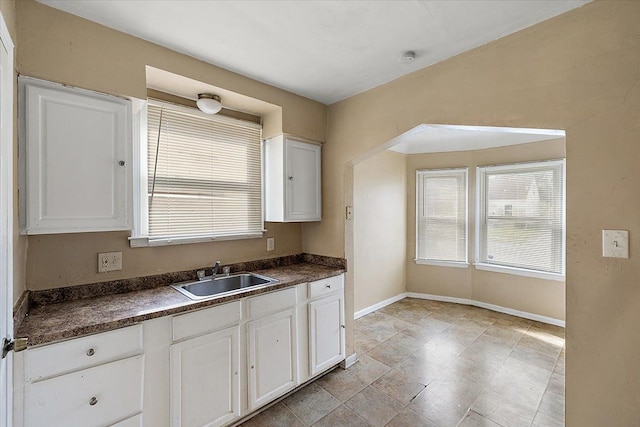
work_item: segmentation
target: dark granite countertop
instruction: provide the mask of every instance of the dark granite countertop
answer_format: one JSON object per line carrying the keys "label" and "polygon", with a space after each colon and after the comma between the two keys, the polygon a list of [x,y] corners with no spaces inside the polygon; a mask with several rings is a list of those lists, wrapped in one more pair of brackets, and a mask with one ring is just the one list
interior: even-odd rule
{"label": "dark granite countertop", "polygon": [[16,336],[27,337],[29,346],[39,345],[95,333],[109,331],[151,319],[216,305],[245,297],[268,292],[307,282],[339,275],[345,271],[344,266],[329,266],[306,262],[297,263],[252,271],[279,280],[279,282],[263,287],[251,288],[237,294],[196,301],[190,299],[173,288],[165,284],[151,288],[121,293],[102,295],[93,298],[69,299],[47,304],[34,304],[28,309],[28,313],[17,326]]}

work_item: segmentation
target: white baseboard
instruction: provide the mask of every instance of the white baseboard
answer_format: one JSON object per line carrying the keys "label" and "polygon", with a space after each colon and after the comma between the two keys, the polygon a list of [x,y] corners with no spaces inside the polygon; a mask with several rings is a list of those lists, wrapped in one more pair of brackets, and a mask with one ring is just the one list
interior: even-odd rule
{"label": "white baseboard", "polygon": [[347,369],[354,365],[358,360],[357,355],[358,354],[354,353],[353,354],[345,358],[345,359],[340,365],[342,369]]}
{"label": "white baseboard", "polygon": [[434,295],[421,293],[405,292],[380,302],[354,313],[354,320],[401,300],[407,297],[468,305],[474,306],[527,319],[536,321],[565,328],[565,321],[549,317],[522,311],[487,303],[475,300],[462,298]]}
{"label": "white baseboard", "polygon": [[407,293],[402,293],[395,296],[375,304],[364,309],[358,311],[354,313],[354,320],[364,316],[370,313],[380,309],[386,306],[401,300],[407,297]]}
{"label": "white baseboard", "polygon": [[513,309],[496,305],[474,300],[462,298],[443,296],[428,294],[410,292],[406,293],[406,297],[432,300],[437,301],[448,302],[474,306],[527,319],[562,327],[565,328],[565,321],[549,317],[536,314]]}

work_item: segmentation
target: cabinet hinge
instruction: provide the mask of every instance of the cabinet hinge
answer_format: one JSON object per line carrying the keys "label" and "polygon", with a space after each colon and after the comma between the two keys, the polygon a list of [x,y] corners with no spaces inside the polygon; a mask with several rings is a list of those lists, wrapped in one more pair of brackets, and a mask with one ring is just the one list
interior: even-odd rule
{"label": "cabinet hinge", "polygon": [[2,345],[2,358],[3,360],[10,351],[19,352],[24,350],[27,348],[27,344],[28,338],[18,338],[11,340],[7,338],[3,338]]}

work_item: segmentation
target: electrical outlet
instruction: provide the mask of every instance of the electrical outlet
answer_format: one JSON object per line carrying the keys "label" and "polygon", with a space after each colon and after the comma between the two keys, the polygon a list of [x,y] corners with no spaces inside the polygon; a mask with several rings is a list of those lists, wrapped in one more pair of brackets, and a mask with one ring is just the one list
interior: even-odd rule
{"label": "electrical outlet", "polygon": [[271,237],[272,238],[267,238],[267,251],[274,251],[275,249],[275,238]]}
{"label": "electrical outlet", "polygon": [[98,253],[98,272],[102,273],[111,271],[122,270],[122,252],[109,252],[107,253]]}

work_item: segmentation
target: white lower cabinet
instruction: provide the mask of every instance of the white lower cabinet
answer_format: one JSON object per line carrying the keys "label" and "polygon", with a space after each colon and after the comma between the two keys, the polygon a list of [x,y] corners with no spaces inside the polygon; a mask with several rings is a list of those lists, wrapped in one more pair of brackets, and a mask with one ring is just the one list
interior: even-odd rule
{"label": "white lower cabinet", "polygon": [[31,427],[101,427],[114,425],[135,426],[135,416],[140,415],[143,409],[144,369],[145,357],[143,353],[141,324],[117,330],[30,349],[16,355],[14,366],[16,378],[15,420],[13,425]]}
{"label": "white lower cabinet", "polygon": [[138,414],[138,415],[128,418],[122,421],[112,425],[111,427],[143,427],[143,421],[142,414]]}
{"label": "white lower cabinet", "polygon": [[25,425],[30,427],[45,426],[73,427],[108,426],[139,413],[142,411],[143,368],[143,356],[140,355],[48,379],[30,384],[26,386]]}
{"label": "white lower cabinet", "polygon": [[344,299],[342,292],[309,303],[309,347],[310,368],[311,376],[314,376],[342,361],[345,357],[344,309]]}
{"label": "white lower cabinet", "polygon": [[15,391],[14,425],[28,427],[209,427],[230,425],[339,363],[345,358],[344,305],[343,276],[340,275],[169,317],[162,317],[121,329],[27,349],[14,357]]}
{"label": "white lower cabinet", "polygon": [[240,326],[235,326],[171,345],[171,426],[180,427],[221,426],[240,416],[240,397],[239,352]]}
{"label": "white lower cabinet", "polygon": [[249,375],[249,409],[253,410],[294,388],[297,384],[297,350],[296,327],[296,308],[292,308],[248,323],[249,344],[248,351]]}

